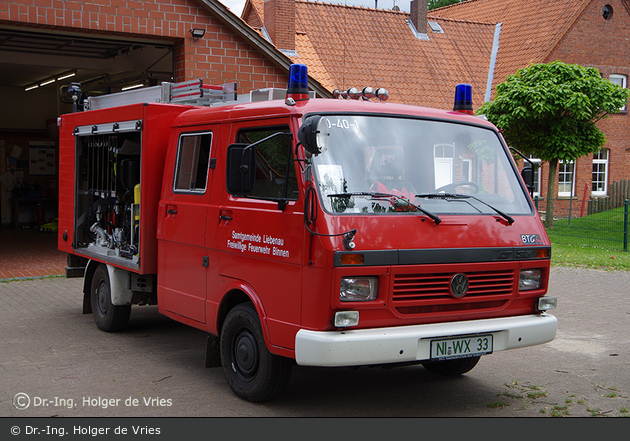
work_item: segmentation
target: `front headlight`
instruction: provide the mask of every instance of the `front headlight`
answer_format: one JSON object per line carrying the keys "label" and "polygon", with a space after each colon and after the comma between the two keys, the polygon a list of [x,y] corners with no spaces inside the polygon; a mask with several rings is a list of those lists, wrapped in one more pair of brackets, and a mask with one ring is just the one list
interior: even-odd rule
{"label": "front headlight", "polygon": [[363,301],[371,301],[376,299],[377,295],[377,277],[345,277],[341,279],[340,288],[340,301],[344,302]]}
{"label": "front headlight", "polygon": [[520,291],[534,290],[540,288],[542,284],[542,269],[526,269],[520,271],[519,286]]}

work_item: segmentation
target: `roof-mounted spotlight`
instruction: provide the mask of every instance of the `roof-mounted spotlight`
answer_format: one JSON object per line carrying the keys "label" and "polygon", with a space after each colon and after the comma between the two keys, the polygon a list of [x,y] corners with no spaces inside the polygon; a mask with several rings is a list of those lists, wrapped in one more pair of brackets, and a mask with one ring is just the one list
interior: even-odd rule
{"label": "roof-mounted spotlight", "polygon": [[205,34],[205,29],[199,28],[194,28],[188,31],[191,33],[191,34],[194,41],[198,40],[198,39],[203,37]]}
{"label": "roof-mounted spotlight", "polygon": [[340,98],[342,96],[342,92],[338,89],[334,89],[333,92],[333,97],[336,99]]}
{"label": "roof-mounted spotlight", "polygon": [[357,88],[353,87],[352,87],[347,90],[347,94],[348,98],[353,99],[355,100],[360,98],[360,93]]}
{"label": "roof-mounted spotlight", "polygon": [[362,89],[362,94],[363,98],[367,100],[371,99],[375,96],[374,91],[372,87],[367,86]]}
{"label": "roof-mounted spotlight", "polygon": [[73,108],[72,112],[74,113],[78,112],[82,108],[79,101],[81,100],[82,95],[82,91],[80,87],[80,83],[73,82],[68,88],[67,91],[68,96],[72,99],[73,104]]}
{"label": "roof-mounted spotlight", "polygon": [[389,93],[386,89],[382,88],[377,88],[375,92],[375,97],[381,101],[387,101],[389,97]]}

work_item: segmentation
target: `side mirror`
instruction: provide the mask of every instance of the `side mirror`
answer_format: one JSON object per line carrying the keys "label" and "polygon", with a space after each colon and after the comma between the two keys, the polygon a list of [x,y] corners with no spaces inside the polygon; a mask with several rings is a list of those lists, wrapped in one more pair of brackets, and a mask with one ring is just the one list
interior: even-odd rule
{"label": "side mirror", "polygon": [[253,193],[254,189],[256,169],[255,152],[255,146],[252,144],[233,144],[228,147],[227,156],[227,192],[234,195],[249,195]]}
{"label": "side mirror", "polygon": [[329,121],[325,117],[319,116],[312,116],[305,120],[298,132],[298,138],[304,147],[306,151],[314,155],[318,155],[326,151],[328,147],[328,143],[330,134],[329,129]]}
{"label": "side mirror", "polygon": [[529,166],[525,166],[521,171],[521,175],[524,181],[526,186],[530,192],[531,193],[533,192],[534,180],[534,171],[533,167]]}

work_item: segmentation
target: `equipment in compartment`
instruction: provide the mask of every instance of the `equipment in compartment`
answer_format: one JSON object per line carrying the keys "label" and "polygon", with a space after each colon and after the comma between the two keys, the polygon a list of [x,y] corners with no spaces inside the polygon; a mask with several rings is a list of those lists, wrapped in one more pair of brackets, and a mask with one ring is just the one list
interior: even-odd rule
{"label": "equipment in compartment", "polygon": [[140,145],[141,137],[139,131],[116,133],[112,131],[93,130],[91,134],[77,136],[77,176],[76,227],[74,248],[90,253],[137,262],[139,248],[140,178],[141,150]]}

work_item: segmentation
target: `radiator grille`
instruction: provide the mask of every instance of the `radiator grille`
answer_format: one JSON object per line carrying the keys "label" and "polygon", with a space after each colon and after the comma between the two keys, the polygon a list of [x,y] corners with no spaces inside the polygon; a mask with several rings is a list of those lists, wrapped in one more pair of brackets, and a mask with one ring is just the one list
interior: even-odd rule
{"label": "radiator grille", "polygon": [[402,314],[424,314],[463,311],[482,310],[500,308],[507,304],[513,295],[515,283],[515,272],[511,270],[465,272],[469,282],[469,287],[466,295],[458,300],[450,294],[450,281],[456,273],[452,272],[417,274],[398,274],[393,276],[392,302],[397,311]]}

